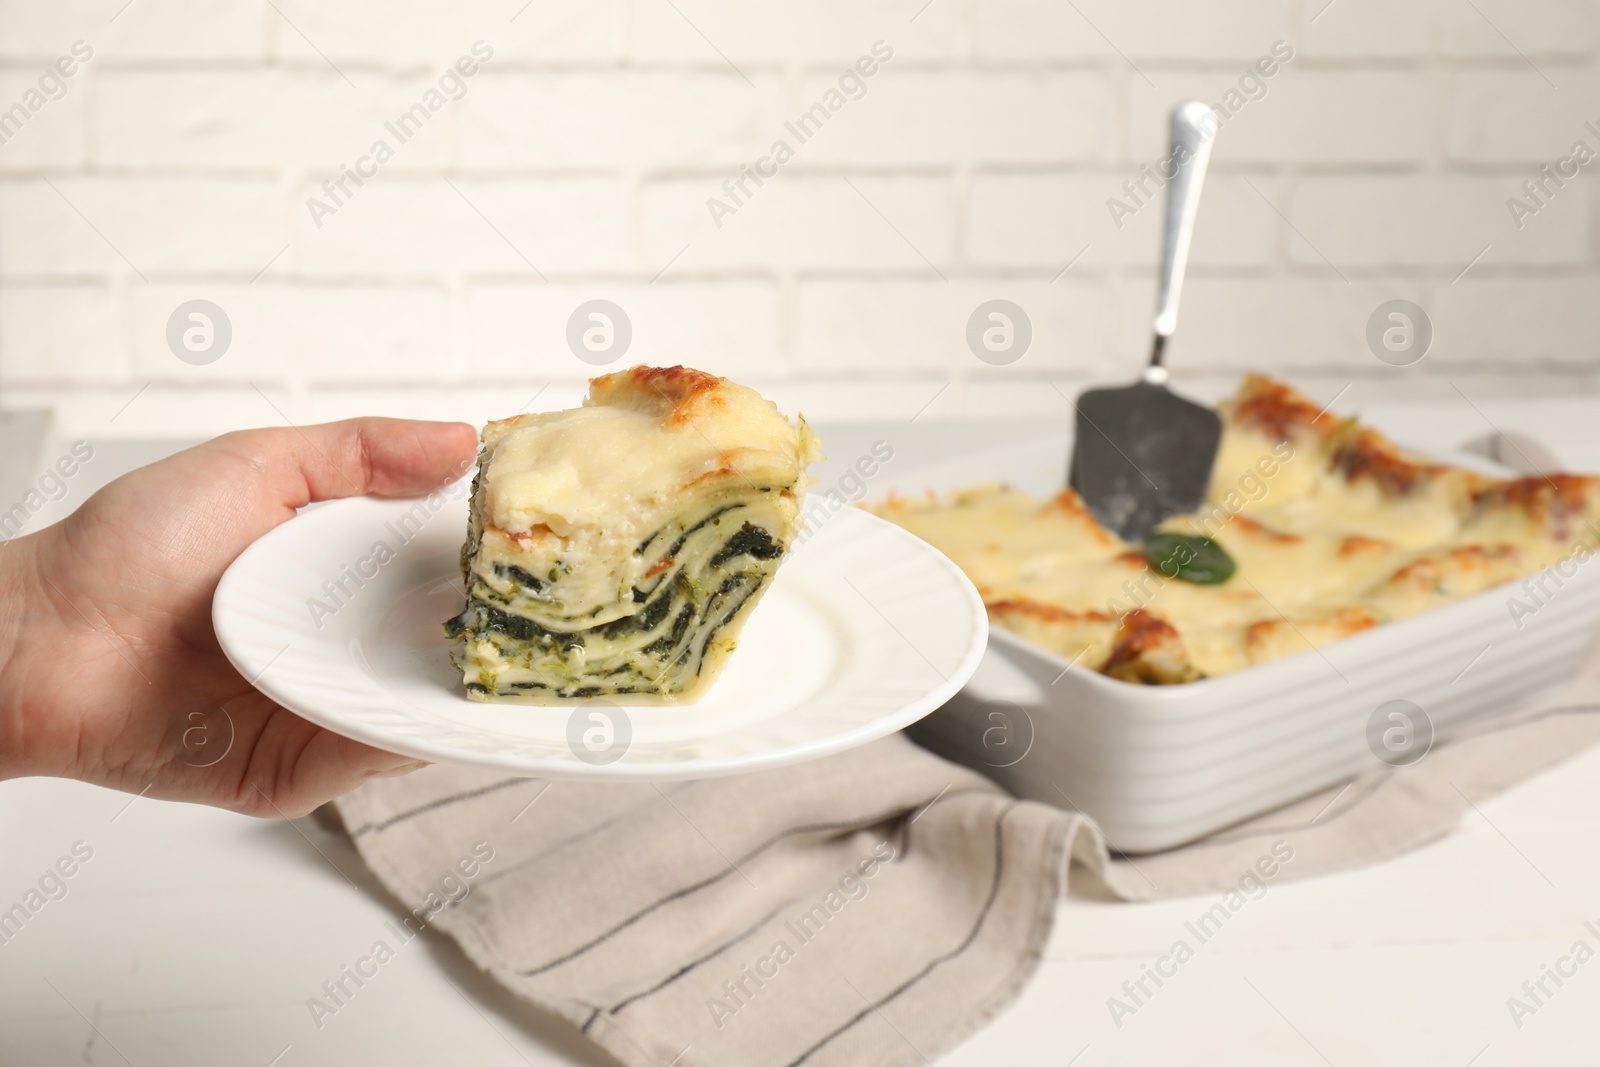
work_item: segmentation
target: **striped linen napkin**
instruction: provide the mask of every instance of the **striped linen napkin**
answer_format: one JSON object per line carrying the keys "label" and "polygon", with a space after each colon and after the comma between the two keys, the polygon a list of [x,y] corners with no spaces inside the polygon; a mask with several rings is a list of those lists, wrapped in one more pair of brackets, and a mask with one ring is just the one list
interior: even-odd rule
{"label": "striped linen napkin", "polygon": [[925,1064],[969,1035],[1015,997],[1037,965],[1073,865],[1121,899],[1221,892],[1215,912],[1260,881],[1301,878],[1387,858],[1444,835],[1478,801],[1600,740],[1600,654],[1576,678],[1530,707],[1489,724],[1407,768],[1385,768],[1180,849],[1131,859],[1110,857],[1093,823],[1080,815],[1010,797],[988,780],[926,752],[900,735],[814,762],[738,777],[654,785],[547,782],[448,766],[370,782],[335,804],[362,857],[406,908],[408,929],[430,924],[455,939],[474,962],[514,993],[568,1020],[628,1067]]}

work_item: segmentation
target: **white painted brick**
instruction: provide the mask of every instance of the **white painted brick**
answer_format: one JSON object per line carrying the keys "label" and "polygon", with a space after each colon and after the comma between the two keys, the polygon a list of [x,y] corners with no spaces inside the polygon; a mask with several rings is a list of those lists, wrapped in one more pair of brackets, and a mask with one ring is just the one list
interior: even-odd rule
{"label": "white painted brick", "polygon": [[1586,260],[1589,240],[1589,202],[1579,189],[1571,189],[1516,232],[1504,201],[1518,191],[1510,178],[1399,175],[1308,178],[1299,183],[1286,210],[1306,240],[1290,239],[1289,250],[1294,262],[1324,266],[1323,255],[1339,268],[1414,266],[1443,268],[1453,274],[1465,267],[1487,244],[1493,246],[1479,266],[1496,267],[1508,264],[1573,264]]}
{"label": "white painted brick", "polygon": [[[1216,163],[1256,163],[1276,167],[1301,163],[1394,163],[1427,160],[1434,156],[1442,105],[1433,81],[1425,73],[1382,70],[1314,70],[1298,66],[1295,59],[1264,81],[1267,95],[1237,107],[1218,132],[1213,158]],[[1230,90],[1238,90],[1245,67],[1236,72],[1174,72],[1162,74],[1159,92],[1133,78],[1130,140],[1137,160],[1148,163],[1168,154],[1168,115],[1174,101],[1193,97],[1218,107]]]}
{"label": "white painted brick", "polygon": [[865,96],[853,100],[838,92],[837,76],[823,75],[804,78],[789,117],[798,128],[798,119],[825,100],[827,90],[836,90],[835,101],[845,101],[809,142],[800,145],[792,130],[774,130],[810,163],[825,162],[917,165],[968,162],[1048,162],[1105,159],[1112,94],[1107,80],[1099,73],[934,72],[894,66],[893,60],[865,82]]}
{"label": "white painted brick", "polygon": [[[1167,192],[1150,181],[1131,195],[1121,186],[1141,176],[1131,167],[1125,172],[1064,175],[981,175],[973,182],[967,235],[969,260],[988,266],[1029,266],[1060,270],[1083,251],[1078,267],[1089,269],[1108,264],[1152,265],[1159,260]],[[1214,172],[1206,183],[1191,260],[1198,265],[1267,266],[1273,261],[1281,224],[1277,215],[1240,176]],[[1113,214],[1107,202],[1112,199],[1137,209],[1135,215]],[[1272,179],[1254,178],[1255,185],[1271,197],[1278,184]]]}
{"label": "white painted brick", "polygon": [[[0,135],[6,139],[0,145],[0,171],[77,167],[84,163],[86,151],[84,117],[87,89],[81,68],[72,79],[58,80],[63,89],[53,89],[61,95],[55,99],[46,94],[57,82],[49,79],[41,92],[40,79],[45,67],[36,68],[0,71]],[[40,104],[35,111],[31,104]]]}
{"label": "white painted brick", "polygon": [[134,268],[123,261],[101,236],[42,180],[13,180],[0,184],[0,277],[134,273]]}
{"label": "white painted brick", "polygon": [[621,53],[621,0],[538,0],[524,7],[523,0],[456,0],[444,5],[432,0],[343,0],[335,5],[307,0],[276,0],[285,17],[272,14],[274,56],[310,63],[345,62],[442,70],[481,40],[494,53],[490,64],[519,60],[555,60],[563,62],[612,59]]}
{"label": "white painted brick", "polygon": [[733,72],[614,71],[605,73],[509,74],[486,68],[460,106],[460,153],[463,164],[472,168],[650,167],[737,163],[754,158],[767,148],[780,127],[781,78],[772,74],[754,74],[755,89]]}
{"label": "white painted brick", "polygon": [[[209,61],[220,59],[254,60],[266,55],[267,28],[276,16],[253,5],[230,0],[161,0],[152,4],[139,1],[136,7],[127,7],[103,35],[96,29],[90,39],[97,47],[99,38],[105,39],[104,57],[110,59],[197,59]],[[128,0],[113,0],[109,6],[115,10]]]}
{"label": "white painted brick", "polygon": [[109,20],[118,7],[109,0],[56,0],[44,4],[21,0],[0,0],[0,23],[6,30],[0,37],[0,57],[7,59],[23,58],[50,61],[67,52],[73,42],[80,39],[97,46],[114,27]]}
{"label": "white painted brick", "polygon": [[1521,70],[1461,71],[1454,76],[1447,122],[1447,152],[1452,159],[1478,163],[1518,163],[1528,165],[1529,177],[1543,163],[1552,163],[1570,152],[1575,141],[1584,140],[1593,151],[1600,151],[1600,135],[1587,127],[1588,122],[1600,129],[1600,80],[1593,71],[1562,74],[1560,93],[1526,69]]}
{"label": "white painted brick", "polygon": [[[1384,301],[1404,297],[1427,307],[1426,286],[1413,280],[1360,280],[1347,284],[1331,273],[1322,278],[1288,277],[1236,278],[1195,275],[1185,281],[1179,328],[1168,348],[1168,362],[1178,374],[1216,370],[1277,372],[1301,368],[1336,367],[1378,373],[1391,369],[1373,356],[1365,341],[1366,324],[1373,311]],[[1121,286],[1118,348],[1130,378],[1150,350],[1155,290],[1153,281],[1129,280]]]}
{"label": "white painted brick", "polygon": [[664,265],[683,252],[671,270],[679,273],[725,267],[769,269],[776,267],[892,270],[937,277],[933,266],[949,266],[954,252],[950,185],[942,179],[792,175],[781,171],[731,216],[723,216],[718,230],[705,204],[709,197],[722,195],[719,186],[710,178],[653,182],[641,194],[641,237],[646,266]]}
{"label": "white painted brick", "polygon": [[545,273],[636,268],[624,231],[625,214],[621,183],[613,179],[477,180],[390,176],[381,172],[354,191],[335,214],[313,218],[306,202],[313,195],[323,204],[331,203],[316,185],[298,190],[292,207],[298,265],[310,273],[401,275],[417,276],[456,273],[495,273],[536,277],[534,270]]}
{"label": "white painted brick", "polygon": [[[1042,4],[1025,0],[978,0],[977,28],[980,56],[1001,59],[1071,59],[1094,57],[1124,62],[1118,51],[1136,62],[1251,60],[1275,41],[1289,37],[1289,4],[1283,0],[1213,0],[1207,3],[1128,3],[1123,0],[1079,0],[1074,4]],[[1159,86],[1162,78],[1146,71]]]}
{"label": "white painted brick", "polygon": [[[935,372],[943,374],[1001,373],[1011,375],[1066,370],[1087,374],[1106,367],[1106,292],[1100,284],[1064,279],[1055,283],[1009,279],[941,283],[936,279],[930,282],[871,281],[863,282],[806,281],[799,286],[796,315],[796,361],[808,374],[829,373],[845,376],[888,376]],[[999,371],[975,357],[965,337],[969,320],[982,303],[996,299],[1008,300],[1021,307],[1031,325],[1032,339],[1025,354]]]}
{"label": "white painted brick", "polygon": [[1406,0],[1405,4],[1382,0],[1310,0],[1302,7],[1307,24],[1295,37],[1297,45],[1302,42],[1308,56],[1345,58],[1447,56],[1502,59],[1521,65],[1530,76],[1538,80],[1509,43],[1529,56],[1577,56],[1590,54],[1596,45],[1596,7],[1585,0],[1475,0],[1471,5],[1448,0]]}
{"label": "white painted brick", "polygon": [[389,139],[397,154],[392,166],[425,167],[443,163],[449,145],[445,132],[463,102],[450,102],[413,137],[400,145],[384,127],[419,101],[432,82],[413,78],[387,80],[378,85],[366,79],[355,89],[334,72],[249,68],[238,70],[174,71],[105,70],[98,72],[91,120],[92,158],[101,166],[200,167],[210,170],[280,170],[303,167],[329,171],[365,152],[380,138]]}
{"label": "white painted brick", "polygon": [[[1290,15],[1295,5],[1284,0],[1212,0],[1204,4],[1168,2],[1157,5],[1132,4],[1117,0],[1081,0],[1082,10],[1122,51],[1135,60],[1165,61],[1249,61],[1266,52],[1273,42],[1290,37]],[[1161,85],[1158,75],[1150,76]]]}
{"label": "white painted brick", "polygon": [[[360,286],[309,287],[264,281],[251,285],[206,284],[134,286],[131,291],[132,345],[136,375],[147,380],[201,385],[245,381],[261,383],[296,381],[376,385],[447,380],[456,372],[447,347],[448,299],[442,290],[419,286],[379,288]],[[178,359],[167,345],[167,322],[179,305],[193,299],[208,299],[222,308],[232,324],[231,346],[214,363],[195,367]],[[259,424],[276,422],[263,402]]]}
{"label": "white painted brick", "polygon": [[109,288],[102,286],[6,286],[0,289],[0,384],[74,383],[101,384],[122,378],[122,372],[113,297]]}
{"label": "white painted brick", "polygon": [[[935,371],[918,377],[898,377],[887,380],[865,379],[852,381],[844,388],[836,379],[798,380],[779,389],[763,393],[783,410],[802,412],[809,422],[906,422],[924,411],[917,424],[940,422],[958,404],[962,390],[962,384],[949,385],[949,379]],[[854,463],[855,455],[839,456],[824,429],[821,439],[823,450],[848,463]],[[898,446],[898,435],[892,439],[886,435],[892,447]],[[929,402],[937,396],[936,402],[929,408]]]}
{"label": "white painted brick", "polygon": [[1441,286],[1435,301],[1427,307],[1434,322],[1436,359],[1431,353],[1429,359],[1441,363],[1464,362],[1525,366],[1555,362],[1593,369],[1600,330],[1600,277],[1588,273],[1580,276],[1520,279],[1467,277],[1452,286]]}
{"label": "white painted brick", "polygon": [[[641,363],[660,365],[682,364],[741,379],[779,377],[785,370],[778,350],[779,308],[776,288],[767,283],[737,281],[677,284],[662,280],[654,285],[599,282],[581,284],[476,285],[469,291],[465,313],[470,334],[473,373],[485,379],[531,382],[581,378]],[[624,310],[632,329],[630,345],[611,365],[596,366],[579,359],[567,345],[567,324],[581,304],[598,299],[610,300]]]}
{"label": "white painted brick", "polygon": [[43,179],[19,179],[0,183],[0,272],[7,276],[129,272],[131,268],[148,275],[164,271],[211,271],[256,273],[288,240],[273,186],[264,181],[158,178],[59,178],[49,184]]}
{"label": "white painted brick", "polygon": [[875,41],[881,40],[894,49],[896,59],[949,60],[965,58],[969,41],[970,0],[829,0],[798,4],[777,0],[673,0],[631,0],[631,56],[640,60],[720,64],[724,57],[736,64],[828,63],[849,64],[868,52]]}
{"label": "white painted brick", "polygon": [[1121,60],[1111,46],[1080,13],[1067,4],[1039,3],[1034,0],[976,0],[975,48],[979,57],[985,60],[1047,61]]}
{"label": "white painted brick", "polygon": [[127,0],[52,0],[48,4],[21,0],[0,0],[0,24],[6,31],[0,38],[0,57],[55,57],[64,53],[75,40],[83,40],[95,50],[95,61],[157,58],[252,59],[264,56],[268,9],[229,0],[141,0],[124,10]]}

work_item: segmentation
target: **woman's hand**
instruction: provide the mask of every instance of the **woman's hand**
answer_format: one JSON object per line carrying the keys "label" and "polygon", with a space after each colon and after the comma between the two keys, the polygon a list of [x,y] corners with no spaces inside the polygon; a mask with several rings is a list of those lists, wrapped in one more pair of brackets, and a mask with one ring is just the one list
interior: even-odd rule
{"label": "woman's hand", "polygon": [[70,777],[152,797],[203,802],[255,815],[297,817],[374,776],[403,773],[422,764],[336,735],[274,704],[235,670],[222,653],[210,622],[213,593],[224,570],[248,545],[310,502],[359,495],[425,495],[467,472],[475,454],[476,434],[467,424],[367,418],[316,426],[231,433],[119,478],[58,524],[0,545],[0,778],[34,774]]}

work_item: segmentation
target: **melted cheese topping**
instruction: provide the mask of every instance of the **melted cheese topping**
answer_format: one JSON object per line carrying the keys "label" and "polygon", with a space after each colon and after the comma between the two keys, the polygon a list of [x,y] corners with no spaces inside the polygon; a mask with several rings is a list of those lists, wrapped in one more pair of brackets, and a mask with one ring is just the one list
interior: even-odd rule
{"label": "melted cheese topping", "polygon": [[815,443],[808,431],[798,432],[772,403],[750,389],[719,379],[714,398],[662,396],[599,384],[582,408],[521,416],[488,424],[483,435],[486,463],[483,486],[489,524],[515,537],[543,526],[563,537],[586,525],[625,529],[631,534],[650,528],[661,508],[670,507],[675,495],[705,478],[741,476],[752,481],[792,485],[815,454]]}
{"label": "melted cheese topping", "polygon": [[544,577],[574,558],[586,561],[581,568],[567,568],[562,578],[568,611],[602,622],[633,612],[627,594],[656,562],[633,551],[646,536],[662,527],[682,505],[684,493],[772,486],[803,492],[802,471],[818,454],[816,440],[802,418],[797,430],[774,405],[750,388],[692,370],[674,377],[651,367],[596,378],[583,408],[521,416],[490,423],[483,432],[482,472],[475,502],[481,514],[484,551],[503,561]]}
{"label": "melted cheese topping", "polygon": [[1168,684],[1224,673],[1325,645],[1390,620],[1416,614],[1572,558],[1585,559],[1600,540],[1600,480],[1564,475],[1501,482],[1408,455],[1371,429],[1323,413],[1292,388],[1252,375],[1224,410],[1224,432],[1205,508],[1163,523],[1162,530],[1211,536],[1234,558],[1238,569],[1226,583],[1205,586],[1169,577],[1097,522],[1070,488],[1044,504],[1003,485],[986,486],[916,501],[892,500],[875,510],[945,551],[979,586],[995,622],[1050,650],[1127,681]]}
{"label": "melted cheese topping", "polygon": [[593,380],[585,407],[494,422],[486,426],[462,567],[469,591],[466,609],[446,628],[463,642],[457,657],[471,697],[528,700],[624,693],[687,700],[711,683],[732,650],[738,631],[798,531],[806,466],[819,456],[816,440],[802,419],[793,426],[773,404],[746,387],[695,370],[638,367]]}

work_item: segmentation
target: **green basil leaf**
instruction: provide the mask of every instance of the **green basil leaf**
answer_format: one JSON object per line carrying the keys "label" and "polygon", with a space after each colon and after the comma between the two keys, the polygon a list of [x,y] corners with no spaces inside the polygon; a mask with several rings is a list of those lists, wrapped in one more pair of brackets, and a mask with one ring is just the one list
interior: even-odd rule
{"label": "green basil leaf", "polygon": [[1205,536],[1168,533],[1153,533],[1145,540],[1144,553],[1151,564],[1164,576],[1204,585],[1220,584],[1227,581],[1236,571],[1236,563],[1220,544]]}

